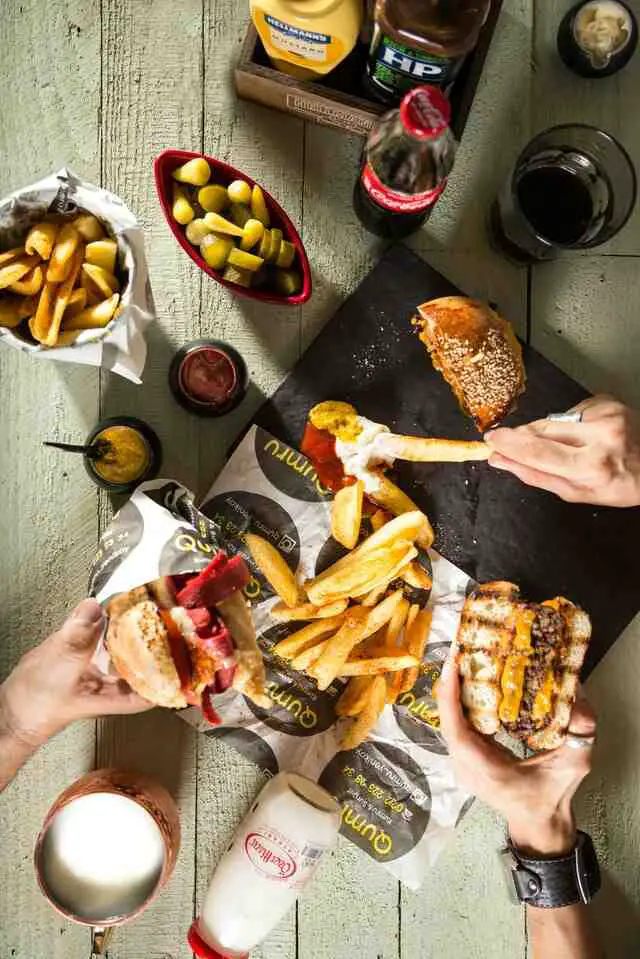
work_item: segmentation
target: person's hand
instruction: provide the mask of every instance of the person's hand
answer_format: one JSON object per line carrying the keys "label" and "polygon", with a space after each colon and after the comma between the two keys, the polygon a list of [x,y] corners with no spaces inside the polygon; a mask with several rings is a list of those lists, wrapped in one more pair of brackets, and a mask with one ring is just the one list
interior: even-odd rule
{"label": "person's hand", "polygon": [[640,414],[610,397],[600,396],[586,400],[574,408],[584,415],[581,423],[543,419],[514,429],[501,428],[485,433],[485,440],[493,451],[488,461],[491,466],[511,472],[525,483],[554,493],[566,501],[623,507],[640,505]]}
{"label": "person's hand", "polygon": [[527,759],[520,759],[492,739],[473,730],[464,715],[460,699],[460,681],[455,663],[450,657],[445,664],[438,686],[437,697],[442,733],[447,743],[457,783],[491,806],[506,819],[510,837],[515,846],[525,852],[547,855],[561,855],[570,851],[576,843],[576,830],[571,803],[578,786],[590,771],[595,730],[595,716],[585,700],[580,697],[574,708],[569,727],[570,733],[581,741],[579,749],[566,744],[556,750],[540,753]]}
{"label": "person's hand", "polygon": [[25,744],[36,747],[75,720],[111,714],[136,713],[151,708],[150,704],[133,692],[125,681],[116,676],[104,675],[90,662],[102,632],[103,614],[100,605],[94,599],[84,599],[68,618],[61,628],[23,656],[7,679],[0,687],[0,721],[7,731]]}

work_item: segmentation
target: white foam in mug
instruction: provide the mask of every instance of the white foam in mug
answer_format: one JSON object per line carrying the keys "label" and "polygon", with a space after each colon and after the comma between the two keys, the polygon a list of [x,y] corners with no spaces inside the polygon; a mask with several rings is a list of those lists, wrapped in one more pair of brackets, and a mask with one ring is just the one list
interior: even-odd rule
{"label": "white foam in mug", "polygon": [[165,857],[165,845],[159,827],[150,813],[134,800],[115,792],[98,792],[76,797],[57,812],[44,837],[40,854],[40,878],[51,900],[66,912],[83,920],[96,923],[132,914],[147,901],[160,881]]}

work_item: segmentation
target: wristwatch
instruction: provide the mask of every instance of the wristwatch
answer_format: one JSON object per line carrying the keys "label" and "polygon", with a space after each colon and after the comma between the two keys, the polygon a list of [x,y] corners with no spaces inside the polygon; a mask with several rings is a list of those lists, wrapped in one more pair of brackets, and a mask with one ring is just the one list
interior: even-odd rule
{"label": "wristwatch", "polygon": [[511,892],[515,891],[517,901],[537,908],[555,908],[581,903],[588,903],[600,889],[601,879],[597,857],[590,835],[578,830],[576,845],[567,856],[552,858],[532,858],[525,855],[513,846],[510,840],[500,854],[508,876]]}

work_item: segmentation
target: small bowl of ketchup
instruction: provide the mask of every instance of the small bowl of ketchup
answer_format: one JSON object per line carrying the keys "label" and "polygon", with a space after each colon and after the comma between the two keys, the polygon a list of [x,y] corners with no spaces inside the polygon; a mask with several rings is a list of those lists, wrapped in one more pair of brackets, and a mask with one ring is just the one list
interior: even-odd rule
{"label": "small bowl of ketchup", "polygon": [[190,412],[205,417],[218,417],[228,413],[239,405],[247,390],[249,379],[246,365],[240,354],[232,346],[216,340],[197,340],[188,344],[175,354],[169,369],[169,383],[174,397],[178,403]]}

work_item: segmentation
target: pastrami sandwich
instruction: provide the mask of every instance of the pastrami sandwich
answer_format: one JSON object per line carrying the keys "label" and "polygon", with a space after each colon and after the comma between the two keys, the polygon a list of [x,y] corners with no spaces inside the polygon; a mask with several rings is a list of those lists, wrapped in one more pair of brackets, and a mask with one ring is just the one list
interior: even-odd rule
{"label": "pastrami sandwich", "polygon": [[137,693],[152,703],[171,708],[198,705],[212,722],[216,717],[210,705],[210,696],[234,688],[264,707],[270,705],[264,691],[265,673],[262,656],[258,648],[252,616],[242,593],[250,575],[243,559],[237,556],[230,559],[221,550],[201,573],[166,576],[110,599],[106,606],[109,618],[106,636],[107,649],[115,668]]}
{"label": "pastrami sandwich", "polygon": [[591,624],[588,614],[565,598],[557,598],[540,604],[521,600],[518,586],[507,582],[491,582],[475,588],[465,601],[457,637],[457,662],[462,681],[462,700],[471,723],[479,732],[492,735],[502,727],[514,738],[523,741],[533,750],[547,750],[560,746],[565,738],[579,683],[579,676],[591,634]]}

